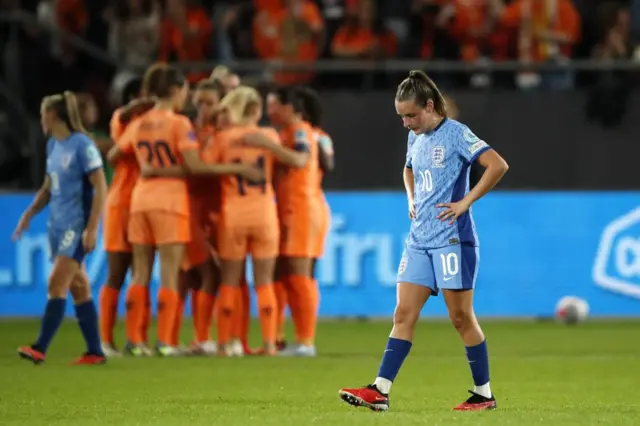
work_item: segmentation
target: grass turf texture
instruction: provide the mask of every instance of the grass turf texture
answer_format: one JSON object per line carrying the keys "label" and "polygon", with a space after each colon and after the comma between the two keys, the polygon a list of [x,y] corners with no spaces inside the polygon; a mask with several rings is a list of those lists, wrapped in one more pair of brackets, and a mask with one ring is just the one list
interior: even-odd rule
{"label": "grass turf texture", "polygon": [[[451,326],[443,322],[419,323],[413,349],[398,377],[392,393],[391,412],[381,413],[351,408],[339,400],[337,389],[367,384],[374,379],[390,326],[387,322],[324,322],[319,325],[318,344],[321,355],[313,359],[267,358],[222,359],[218,358],[136,359],[111,359],[107,365],[71,367],[67,363],[84,350],[80,334],[74,321],[66,321],[50,349],[47,361],[39,367],[18,359],[15,348],[33,341],[38,329],[38,321],[0,321],[0,425],[188,425],[350,425],[537,425],[640,425],[640,404],[636,393],[640,382],[640,322],[597,322],[571,327],[548,323],[485,322],[491,360],[492,387],[498,398],[498,411],[478,413],[455,413],[450,409],[467,397],[466,390],[472,388],[470,374],[462,345]],[[121,325],[117,334],[119,343],[124,340]]]}

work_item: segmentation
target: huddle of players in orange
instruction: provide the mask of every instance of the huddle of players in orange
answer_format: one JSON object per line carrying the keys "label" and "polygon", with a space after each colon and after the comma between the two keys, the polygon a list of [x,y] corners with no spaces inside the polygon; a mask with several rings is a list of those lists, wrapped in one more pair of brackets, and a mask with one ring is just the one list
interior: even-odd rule
{"label": "huddle of players in orange", "polygon": [[[128,269],[132,268],[132,280],[126,293],[126,354],[137,356],[151,355],[147,333],[151,316],[149,284],[156,252],[160,261],[160,287],[158,292],[156,353],[165,356],[188,354],[239,356],[249,353],[271,355],[314,356],[319,293],[314,276],[315,262],[322,254],[331,214],[321,187],[323,173],[333,168],[332,140],[320,128],[321,110],[317,94],[306,88],[283,88],[270,91],[266,101],[266,112],[274,128],[257,126],[263,115],[263,100],[255,89],[213,79],[200,82],[192,97],[198,116],[192,121],[181,114],[190,95],[186,78],[174,67],[161,64],[150,67],[143,80],[141,98],[114,112],[110,131],[115,144],[106,158],[114,167],[114,176],[107,198],[104,229],[109,268],[107,281],[100,293],[101,339],[106,356],[119,356],[113,334],[120,294]],[[247,344],[249,321],[249,289],[245,278],[246,260],[251,257],[263,346],[252,353]],[[186,299],[190,292],[195,338],[189,348],[183,348],[178,341]],[[295,328],[295,344],[284,344],[284,318],[288,304]],[[217,343],[210,335],[215,316]]]}

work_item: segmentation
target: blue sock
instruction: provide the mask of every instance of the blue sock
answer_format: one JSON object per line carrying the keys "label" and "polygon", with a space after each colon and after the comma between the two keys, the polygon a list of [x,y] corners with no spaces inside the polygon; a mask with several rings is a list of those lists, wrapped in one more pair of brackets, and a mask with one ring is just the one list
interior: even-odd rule
{"label": "blue sock", "polygon": [[98,328],[98,318],[95,306],[92,300],[88,301],[75,306],[76,314],[80,328],[87,346],[88,352],[92,354],[102,354],[101,346]]}
{"label": "blue sock", "polygon": [[475,386],[481,386],[487,384],[489,381],[489,361],[486,340],[478,345],[470,347],[465,347],[468,361],[470,366],[473,379]]}
{"label": "blue sock", "polygon": [[387,344],[378,373],[378,377],[386,379],[392,382],[394,381],[398,373],[412,346],[410,341],[398,339],[390,337]]}
{"label": "blue sock", "polygon": [[37,340],[33,347],[40,352],[45,353],[62,322],[64,318],[66,303],[66,298],[54,298],[48,300],[46,306],[44,316],[43,314],[39,335]]}

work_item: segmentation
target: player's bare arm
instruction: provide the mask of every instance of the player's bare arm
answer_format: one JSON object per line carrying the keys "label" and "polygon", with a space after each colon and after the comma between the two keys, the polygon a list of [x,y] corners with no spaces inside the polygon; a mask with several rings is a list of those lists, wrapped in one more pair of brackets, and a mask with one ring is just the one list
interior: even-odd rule
{"label": "player's bare arm", "polygon": [[309,159],[309,153],[307,152],[293,150],[285,147],[275,142],[266,136],[260,133],[255,133],[245,136],[244,143],[248,146],[261,147],[271,151],[279,162],[291,167],[300,168],[305,167]]}
{"label": "player's bare arm", "polygon": [[106,161],[111,165],[115,165],[118,161],[123,155],[124,154],[120,148],[116,145],[114,145],[108,152],[106,156]]}
{"label": "player's bare arm", "polygon": [[335,166],[334,155],[321,145],[320,144],[319,155],[319,163],[321,168],[324,173],[332,172]]}
{"label": "player's bare arm", "polygon": [[51,195],[50,189],[51,187],[51,182],[50,177],[46,174],[43,184],[36,194],[30,206],[25,210],[18,223],[12,237],[14,241],[18,240],[22,235],[22,233],[28,229],[31,219],[41,211],[49,203]]}
{"label": "player's bare arm", "polygon": [[414,219],[415,217],[414,188],[415,182],[414,178],[414,174],[412,169],[406,166],[403,170],[403,179],[405,188],[407,195],[409,211],[409,215],[410,219]]}
{"label": "player's bare arm", "polygon": [[449,219],[451,224],[460,216],[470,208],[472,204],[490,191],[499,182],[509,169],[507,162],[493,149],[489,149],[478,157],[477,162],[486,169],[477,185],[461,200],[453,203],[443,203],[436,206],[438,208],[445,208],[439,213],[438,218],[443,221]]}
{"label": "player's bare arm", "polygon": [[89,181],[93,187],[94,191],[94,196],[92,202],[90,214],[88,222],[82,237],[83,245],[86,251],[89,252],[93,250],[96,244],[98,227],[105,203],[107,191],[107,186],[103,168],[99,168],[91,172],[88,176]]}
{"label": "player's bare arm", "polygon": [[135,117],[153,108],[156,104],[156,100],[151,98],[144,98],[140,99],[136,99],[132,101],[128,104],[122,108],[120,115],[120,120],[121,124],[126,125]]}
{"label": "player's bare arm", "polygon": [[184,163],[184,167],[189,174],[198,175],[227,175],[229,174],[242,176],[250,181],[259,183],[263,181],[265,177],[263,171],[250,165],[238,163],[226,164],[216,163],[218,164],[208,164],[203,162],[198,154],[197,150],[188,150],[182,152]]}
{"label": "player's bare arm", "polygon": [[149,164],[145,164],[140,167],[141,176],[146,178],[155,177],[159,177],[182,178],[188,176],[188,172],[184,167],[179,165],[166,167],[156,167]]}

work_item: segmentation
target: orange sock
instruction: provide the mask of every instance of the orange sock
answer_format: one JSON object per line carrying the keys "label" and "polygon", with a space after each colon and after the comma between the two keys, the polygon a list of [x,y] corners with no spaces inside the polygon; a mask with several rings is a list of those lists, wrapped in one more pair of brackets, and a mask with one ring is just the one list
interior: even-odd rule
{"label": "orange sock", "polygon": [[258,314],[260,321],[263,340],[264,344],[275,344],[277,331],[276,300],[275,293],[272,284],[264,284],[256,287],[256,291],[258,307]]}
{"label": "orange sock", "polygon": [[310,294],[311,301],[309,317],[309,322],[308,326],[309,330],[309,338],[313,344],[315,341],[315,339],[317,328],[318,315],[320,303],[320,294],[318,282],[316,279],[310,277],[309,284],[311,286],[309,296]]}
{"label": "orange sock", "polygon": [[287,305],[287,293],[284,284],[281,282],[276,282],[273,287],[276,300],[276,312],[277,334],[277,340],[281,341],[285,340],[285,322],[286,318],[285,314]]}
{"label": "orange sock", "polygon": [[173,325],[171,334],[171,338],[168,343],[172,346],[178,346],[180,343],[180,333],[184,315],[185,304],[186,300],[178,295],[178,301]]}
{"label": "orange sock", "polygon": [[211,340],[210,332],[213,315],[213,308],[215,301],[215,296],[212,295],[204,291],[200,291],[197,295],[197,303],[198,307],[197,310],[198,314],[195,325],[196,341],[199,342],[205,342]]}
{"label": "orange sock", "polygon": [[158,313],[157,336],[160,343],[171,344],[173,328],[174,328],[176,314],[178,309],[179,301],[179,297],[177,291],[162,286],[158,294]]}
{"label": "orange sock", "polygon": [[298,342],[307,345],[313,344],[315,333],[315,328],[316,316],[314,308],[314,285],[313,280],[308,276],[289,276],[291,290],[289,294],[293,294],[294,298],[289,297],[290,304],[296,332],[296,338]]}
{"label": "orange sock", "polygon": [[152,316],[151,291],[150,287],[147,285],[145,296],[145,307],[142,325],[141,326],[141,330],[143,342],[148,343],[148,332],[150,327]]}
{"label": "orange sock", "polygon": [[302,318],[300,304],[299,302],[300,298],[299,292],[300,290],[300,286],[294,283],[296,277],[292,276],[287,276],[283,281],[283,286],[286,292],[286,297],[290,311],[292,321],[294,326],[295,339],[298,343],[301,339],[300,334],[302,329],[301,324]]}
{"label": "orange sock", "polygon": [[126,333],[128,341],[133,344],[140,344],[144,342],[142,331],[145,313],[147,287],[132,283],[129,287],[126,296]]}
{"label": "orange sock", "polygon": [[117,313],[117,308],[120,291],[106,285],[101,288],[99,297],[100,327],[101,341],[109,344],[113,344],[113,329],[116,321]]}
{"label": "orange sock", "polygon": [[218,322],[217,326],[218,336],[218,342],[220,345],[224,345],[228,343],[232,336],[232,326],[240,292],[239,288],[235,286],[230,286],[222,284],[220,287],[218,295]]}
{"label": "orange sock", "polygon": [[250,316],[250,295],[247,283],[243,280],[238,288],[238,295],[236,308],[234,312],[234,317],[233,321],[231,338],[246,342],[248,335]]}
{"label": "orange sock", "polygon": [[194,289],[190,289],[189,291],[190,297],[191,313],[193,321],[194,326],[194,330],[197,322],[197,320],[199,313],[198,296],[200,292],[201,291]]}

